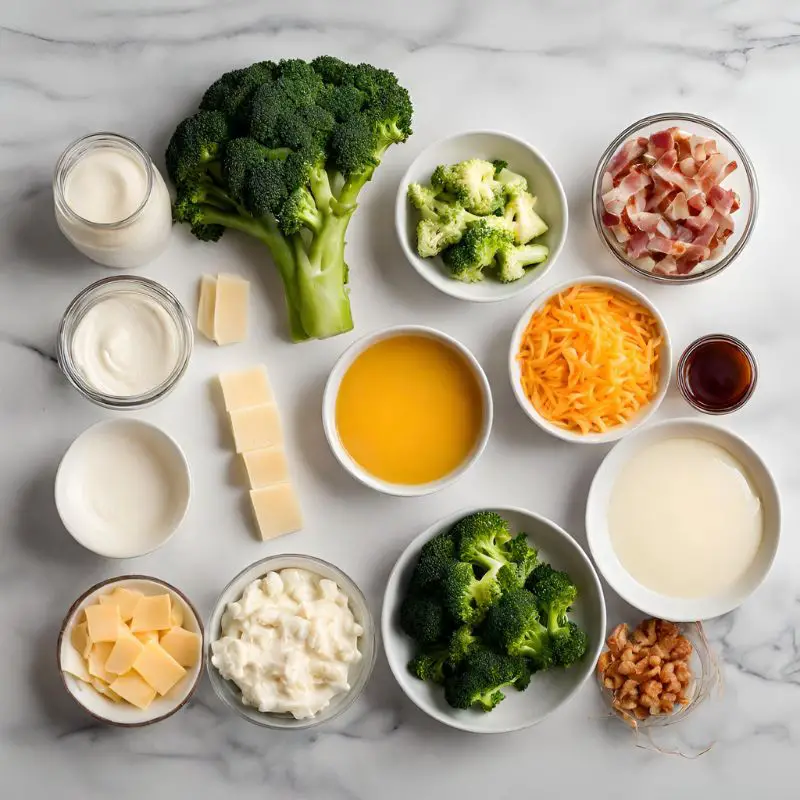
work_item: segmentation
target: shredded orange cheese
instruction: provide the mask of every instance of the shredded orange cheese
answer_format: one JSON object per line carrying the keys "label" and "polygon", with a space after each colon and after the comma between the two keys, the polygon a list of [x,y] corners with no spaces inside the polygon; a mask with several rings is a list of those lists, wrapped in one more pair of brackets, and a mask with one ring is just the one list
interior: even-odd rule
{"label": "shredded orange cheese", "polygon": [[537,412],[548,421],[562,428],[584,434],[605,432],[628,421],[655,396],[658,388],[658,350],[662,340],[658,323],[650,311],[633,299],[621,293],[598,286],[579,284],[551,298],[531,318],[523,335],[517,359],[520,365],[522,387]]}

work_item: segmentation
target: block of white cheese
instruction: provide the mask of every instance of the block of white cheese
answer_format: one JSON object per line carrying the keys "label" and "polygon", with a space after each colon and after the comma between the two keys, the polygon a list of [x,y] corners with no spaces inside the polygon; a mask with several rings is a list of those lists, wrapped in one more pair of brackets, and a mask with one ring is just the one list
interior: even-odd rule
{"label": "block of white cheese", "polygon": [[289,481],[288,463],[284,449],[280,444],[275,446],[247,452],[242,454],[251,489],[258,489],[277,483]]}
{"label": "block of white cheese", "polygon": [[271,404],[273,400],[273,395],[268,380],[266,370],[262,365],[243,371],[219,374],[218,378],[222,391],[226,410],[230,412],[249,407]]}
{"label": "block of white cheese", "polygon": [[297,496],[291,484],[286,482],[249,491],[257,523],[262,539],[267,540],[302,529],[302,514]]}
{"label": "block of white cheese", "polygon": [[237,276],[224,274],[220,274],[217,280],[213,324],[213,337],[218,345],[225,345],[242,342],[247,338],[248,320],[249,282]]}
{"label": "block of white cheese", "polygon": [[230,413],[230,417],[236,452],[241,453],[270,447],[282,443],[282,432],[277,407],[272,404],[239,409]]}
{"label": "block of white cheese", "polygon": [[200,333],[208,339],[214,342],[214,325],[216,298],[217,280],[215,277],[208,275],[202,275],[200,283],[200,288],[197,317],[197,327]]}

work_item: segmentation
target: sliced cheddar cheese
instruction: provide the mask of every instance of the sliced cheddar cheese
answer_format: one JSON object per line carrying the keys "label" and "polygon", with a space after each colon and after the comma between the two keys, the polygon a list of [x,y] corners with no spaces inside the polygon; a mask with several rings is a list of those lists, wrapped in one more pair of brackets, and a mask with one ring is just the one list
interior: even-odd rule
{"label": "sliced cheddar cheese", "polygon": [[134,663],[144,648],[144,644],[131,634],[120,637],[114,644],[112,649],[105,663],[105,669],[107,673],[111,673],[115,675],[121,675],[129,672],[132,668]]}
{"label": "sliced cheddar cheese", "polygon": [[145,596],[140,598],[135,608],[129,629],[134,633],[155,630],[165,630],[172,627],[171,614],[171,598],[169,594]]}
{"label": "sliced cheddar cheese", "polygon": [[122,621],[118,605],[103,605],[88,606],[85,610],[88,631],[88,635],[93,643],[113,642],[117,639]]}
{"label": "sliced cheddar cheese", "polygon": [[143,593],[138,591],[124,588],[118,588],[107,595],[102,595],[98,598],[100,605],[114,605],[119,606],[120,616],[123,622],[129,622],[132,618],[135,607]]}
{"label": "sliced cheddar cheese", "polygon": [[144,711],[152,702],[156,695],[156,691],[135,672],[130,672],[124,675],[119,676],[110,684],[109,689],[129,703]]}
{"label": "sliced cheddar cheese", "polygon": [[188,631],[180,627],[174,627],[160,638],[160,646],[183,667],[191,667],[195,665],[199,658],[201,643],[200,636],[196,633]]}
{"label": "sliced cheddar cheese", "polygon": [[133,665],[133,670],[137,673],[162,696],[168,693],[173,686],[185,675],[186,671],[160,644],[153,642],[146,644]]}

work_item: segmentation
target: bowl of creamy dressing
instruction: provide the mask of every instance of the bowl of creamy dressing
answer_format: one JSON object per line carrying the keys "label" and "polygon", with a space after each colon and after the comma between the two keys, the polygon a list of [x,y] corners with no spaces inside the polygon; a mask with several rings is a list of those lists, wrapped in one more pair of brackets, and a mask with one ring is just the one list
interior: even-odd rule
{"label": "bowl of creamy dressing", "polygon": [[128,137],[108,132],[101,132],[82,137],[68,146],[57,162],[53,183],[56,220],[62,233],[79,251],[96,262],[112,268],[129,269],[140,267],[157,257],[167,246],[172,225],[170,196],[163,178],[146,151]]}
{"label": "bowl of creamy dressing", "polygon": [[188,367],[193,345],[193,332],[189,317],[183,306],[168,289],[154,281],[133,276],[117,276],[101,280],[84,289],[69,305],[62,320],[58,336],[57,356],[60,367],[70,382],[84,397],[101,406],[112,409],[138,409],[156,402],[171,392]]}
{"label": "bowl of creamy dressing", "polygon": [[374,666],[377,651],[375,628],[365,598],[354,582],[336,566],[310,556],[293,554],[265,558],[244,569],[222,591],[207,626],[206,655],[207,670],[214,691],[225,704],[248,721],[267,728],[300,729],[315,726],[339,716],[353,704],[365,688]]}
{"label": "bowl of creamy dressing", "polygon": [[696,419],[677,419],[655,424],[617,444],[598,469],[589,492],[585,517],[589,548],[600,571],[615,591],[632,605],[650,615],[677,622],[710,619],[739,607],[766,578],[777,551],[781,521],[780,500],[776,483],[768,467],[749,443],[725,428]]}
{"label": "bowl of creamy dressing", "polygon": [[99,555],[111,558],[129,558],[144,555],[160,547],[170,539],[185,517],[191,498],[191,480],[187,459],[175,440],[155,425],[134,419],[112,419],[95,424],[76,438],[62,459],[55,479],[55,498],[57,510],[66,529],[80,544]]}

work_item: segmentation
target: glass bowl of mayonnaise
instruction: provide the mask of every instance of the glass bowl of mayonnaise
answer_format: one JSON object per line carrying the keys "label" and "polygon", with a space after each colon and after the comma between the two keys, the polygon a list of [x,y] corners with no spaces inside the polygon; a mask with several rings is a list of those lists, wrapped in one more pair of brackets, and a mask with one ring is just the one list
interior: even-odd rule
{"label": "glass bowl of mayonnaise", "polygon": [[377,648],[375,625],[363,594],[347,575],[330,563],[309,556],[292,554],[269,557],[254,563],[237,575],[221,593],[207,626],[207,669],[212,687],[222,702],[248,721],[259,726],[280,729],[304,729],[332,720],[350,708],[365,688],[374,667]]}
{"label": "glass bowl of mayonnaise", "polygon": [[186,310],[172,293],[159,283],[145,278],[123,275],[104,279],[90,285],[75,297],[66,310],[58,333],[57,352],[58,363],[69,381],[84,397],[105,408],[120,410],[134,410],[153,404],[171,392],[188,367],[193,345],[193,329]]}

